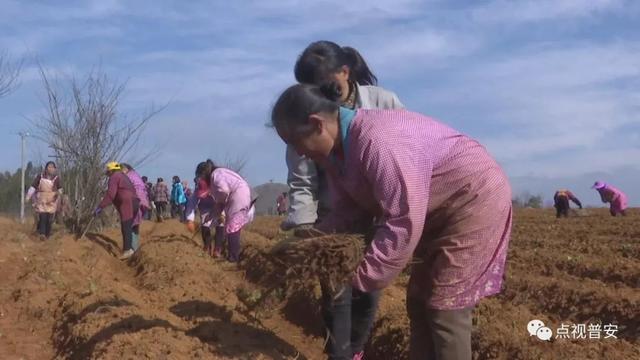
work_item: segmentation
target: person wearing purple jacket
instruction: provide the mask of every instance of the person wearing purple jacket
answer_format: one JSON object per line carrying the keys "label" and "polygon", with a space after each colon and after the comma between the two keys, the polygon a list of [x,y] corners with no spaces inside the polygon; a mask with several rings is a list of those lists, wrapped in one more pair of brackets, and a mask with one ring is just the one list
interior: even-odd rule
{"label": "person wearing purple jacket", "polygon": [[109,162],[106,166],[106,174],[109,178],[107,191],[102,200],[94,212],[94,216],[98,216],[106,206],[113,204],[120,216],[121,226],[121,231],[123,239],[123,253],[120,259],[125,260],[131,257],[135,251],[132,248],[132,230],[134,219],[138,211],[139,203],[134,186],[128,176],[123,173],[121,165],[117,162]]}
{"label": "person wearing purple jacket", "polygon": [[511,187],[502,169],[481,144],[465,135],[427,116],[404,110],[354,110],[338,106],[337,95],[331,88],[298,84],[285,90],[272,109],[272,124],[284,142],[293,146],[297,153],[309,157],[326,169],[332,194],[332,210],[312,232],[331,233],[363,232],[373,228],[373,235],[359,266],[355,270],[351,283],[353,289],[366,293],[388,287],[411,261],[411,274],[407,290],[407,309],[410,321],[410,359],[471,359],[472,310],[481,299],[501,291],[512,222]]}
{"label": "person wearing purple jacket", "polygon": [[135,252],[139,246],[139,229],[144,217],[145,212],[149,211],[150,205],[148,199],[147,187],[145,182],[138,173],[134,170],[132,166],[126,163],[121,163],[122,170],[131,181],[135,189],[136,195],[139,200],[139,208],[134,218],[132,229],[132,248]]}
{"label": "person wearing purple jacket", "polygon": [[600,195],[602,203],[610,203],[610,214],[615,217],[619,214],[622,216],[626,216],[626,210],[628,206],[628,199],[625,193],[613,186],[604,182],[600,181],[596,181],[591,188],[597,190]]}

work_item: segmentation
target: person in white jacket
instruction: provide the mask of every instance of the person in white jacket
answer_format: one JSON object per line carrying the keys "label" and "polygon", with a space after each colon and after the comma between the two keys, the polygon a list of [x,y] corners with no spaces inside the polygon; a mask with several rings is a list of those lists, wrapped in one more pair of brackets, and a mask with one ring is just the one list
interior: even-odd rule
{"label": "person in white jacket", "polygon": [[[377,86],[377,80],[358,51],[350,47],[342,47],[330,41],[319,41],[310,44],[299,57],[295,65],[294,71],[296,79],[299,83],[318,85],[336,93],[341,106],[353,109],[400,109],[404,108],[396,94]],[[330,335],[325,349],[330,359],[360,359],[374,319],[380,292],[363,293],[347,285],[336,299],[329,297],[328,292],[323,290],[323,313],[326,328]],[[297,153],[292,145],[288,145],[286,155],[288,169],[289,205],[287,217],[280,226],[284,230],[296,229],[295,234],[309,230],[329,212],[329,190],[324,171],[313,161]]]}

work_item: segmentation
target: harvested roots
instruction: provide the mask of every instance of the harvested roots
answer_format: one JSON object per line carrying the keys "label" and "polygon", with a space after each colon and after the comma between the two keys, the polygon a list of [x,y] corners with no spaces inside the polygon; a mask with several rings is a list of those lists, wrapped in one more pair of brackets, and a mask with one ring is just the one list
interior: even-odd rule
{"label": "harvested roots", "polygon": [[333,234],[305,239],[286,239],[275,245],[273,249],[268,253],[263,254],[273,266],[269,268],[270,274],[263,274],[262,281],[268,288],[258,303],[263,303],[270,294],[275,293],[282,297],[287,298],[295,293],[303,293],[312,294],[316,286],[316,280],[327,291],[331,294],[335,294],[340,291],[345,284],[349,283],[357,266],[363,257],[364,245],[364,236],[349,234]]}
{"label": "harvested roots", "polygon": [[363,255],[364,240],[362,236],[346,234],[334,234],[301,240],[289,241],[276,245],[271,254],[275,261],[286,267],[285,276],[287,289],[296,290],[310,287],[310,279],[317,278],[322,286],[326,287],[333,293],[339,291],[345,283],[349,282]]}

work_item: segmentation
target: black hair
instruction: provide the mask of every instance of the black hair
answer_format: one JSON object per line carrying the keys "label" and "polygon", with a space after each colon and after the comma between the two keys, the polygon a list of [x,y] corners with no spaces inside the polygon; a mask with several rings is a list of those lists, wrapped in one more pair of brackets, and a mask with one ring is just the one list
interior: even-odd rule
{"label": "black hair", "polygon": [[207,161],[201,162],[199,163],[196,168],[195,174],[196,178],[200,178],[204,179],[209,185],[212,172],[218,168],[220,168],[210,159],[205,160]]}
{"label": "black hair", "polygon": [[377,85],[377,78],[369,68],[365,60],[357,50],[351,47],[341,47],[336,43],[329,41],[318,41],[310,44],[302,53],[299,57],[295,65],[294,70],[295,77],[298,82],[303,83],[319,85],[323,85],[332,81],[331,76],[341,70],[342,66],[347,66],[350,70],[348,79],[361,85]]}
{"label": "black hair", "polygon": [[176,175],[175,177],[174,175],[172,179],[174,183],[179,183],[180,181],[180,180],[179,176]]}
{"label": "black hair", "polygon": [[165,180],[163,178],[159,177],[158,179],[157,177],[157,182],[162,182]]}
{"label": "black hair", "polygon": [[148,179],[148,177],[146,176],[142,176],[141,178],[145,184],[147,183]]}
{"label": "black hair", "polygon": [[121,168],[125,168],[129,171],[135,170],[134,169],[130,164],[126,163],[120,163],[121,167]]}
{"label": "black hair", "polygon": [[57,166],[54,161],[48,161],[45,165],[44,170],[46,170],[46,169],[49,165],[53,165],[53,167],[57,169]]}
{"label": "black hair", "polygon": [[285,90],[280,96],[273,107],[271,118],[271,126],[275,128],[281,134],[285,134],[287,137],[293,135],[306,135],[312,132],[308,120],[310,115],[320,113],[336,113],[339,109],[338,103],[336,102],[339,95],[332,86],[319,86],[307,84],[296,84]]}

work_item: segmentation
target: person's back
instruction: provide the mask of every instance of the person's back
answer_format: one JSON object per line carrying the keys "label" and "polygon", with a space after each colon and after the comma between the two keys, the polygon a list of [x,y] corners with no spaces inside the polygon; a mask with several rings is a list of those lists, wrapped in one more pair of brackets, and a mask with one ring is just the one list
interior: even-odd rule
{"label": "person's back", "polygon": [[167,198],[168,189],[167,185],[163,182],[157,182],[154,188],[154,201],[157,202],[164,202],[164,203],[168,202],[168,196]]}

